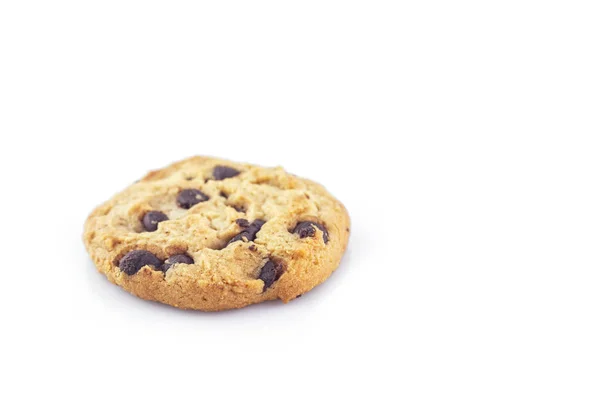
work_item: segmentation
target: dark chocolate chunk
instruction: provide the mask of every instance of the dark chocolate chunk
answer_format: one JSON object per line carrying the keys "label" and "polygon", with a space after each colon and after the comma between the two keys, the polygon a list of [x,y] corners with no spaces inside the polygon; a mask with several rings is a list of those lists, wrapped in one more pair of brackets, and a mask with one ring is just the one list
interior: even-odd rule
{"label": "dark chocolate chunk", "polygon": [[177,199],[178,204],[181,208],[188,209],[197,204],[204,201],[206,201],[210,198],[198,189],[184,189],[178,194]]}
{"label": "dark chocolate chunk", "polygon": [[[258,219],[251,223],[241,232],[228,241],[227,246],[232,243],[238,241],[243,241],[244,237],[247,241],[251,241],[256,238],[256,234],[258,233],[266,221]],[[243,220],[246,221],[248,220]]]}
{"label": "dark chocolate chunk", "polygon": [[264,282],[263,292],[267,290],[282,274],[282,270],[281,266],[277,264],[270,260],[262,267],[258,278]]}
{"label": "dark chocolate chunk", "polygon": [[136,273],[143,267],[147,265],[152,265],[155,269],[159,269],[162,263],[155,255],[147,251],[143,250],[133,250],[126,254],[119,262],[119,268],[128,275],[132,275]]}
{"label": "dark chocolate chunk", "polygon": [[145,230],[149,232],[156,231],[159,223],[168,220],[168,217],[163,213],[159,211],[149,211],[143,216],[142,220],[142,224]]}
{"label": "dark chocolate chunk", "polygon": [[194,261],[191,257],[186,254],[178,254],[172,256],[168,258],[162,266],[162,269],[165,273],[172,265],[180,263],[183,264],[192,264],[195,262]]}
{"label": "dark chocolate chunk", "polygon": [[296,233],[301,237],[299,238],[314,237],[315,235],[315,227],[321,230],[323,234],[323,239],[324,243],[327,243],[329,239],[328,231],[324,226],[319,223],[308,221],[302,221],[297,224],[292,233]]}
{"label": "dark chocolate chunk", "polygon": [[314,226],[312,222],[304,221],[297,224],[292,233],[296,233],[301,237],[299,238],[314,237],[316,231]]}
{"label": "dark chocolate chunk", "polygon": [[234,177],[240,174],[240,171],[237,170],[233,168],[225,166],[216,166],[213,170],[213,178],[216,180],[221,180],[229,178]]}
{"label": "dark chocolate chunk", "polygon": [[244,237],[246,239],[245,241],[251,241],[254,239],[253,238],[250,233],[246,232],[247,231],[243,231],[240,233],[235,235],[234,237],[230,239],[225,247],[226,247],[232,243],[238,241],[243,241]]}
{"label": "dark chocolate chunk", "polygon": [[236,219],[236,224],[241,227],[244,228],[250,227],[249,226],[250,224],[248,220],[241,218],[243,219]]}
{"label": "dark chocolate chunk", "polygon": [[248,232],[252,235],[252,239],[254,239],[261,228],[265,223],[265,221],[263,220],[257,219],[252,222],[246,230]]}

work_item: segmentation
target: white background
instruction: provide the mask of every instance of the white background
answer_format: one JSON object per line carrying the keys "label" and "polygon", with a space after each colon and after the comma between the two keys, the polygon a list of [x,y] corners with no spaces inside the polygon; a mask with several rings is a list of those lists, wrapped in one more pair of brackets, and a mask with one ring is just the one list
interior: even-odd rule
{"label": "white background", "polygon": [[[457,399],[598,399],[600,395],[600,9],[597,1],[212,1],[4,1],[0,2],[0,157],[2,184],[0,229],[2,256],[0,354],[3,399],[32,398],[183,399],[266,398]],[[186,312],[136,299],[97,274],[83,247],[81,236],[85,217],[97,205],[151,170],[196,153],[271,166],[277,165],[321,183],[348,206],[353,225],[349,248],[339,270],[323,285],[288,305],[276,302],[223,313]]]}

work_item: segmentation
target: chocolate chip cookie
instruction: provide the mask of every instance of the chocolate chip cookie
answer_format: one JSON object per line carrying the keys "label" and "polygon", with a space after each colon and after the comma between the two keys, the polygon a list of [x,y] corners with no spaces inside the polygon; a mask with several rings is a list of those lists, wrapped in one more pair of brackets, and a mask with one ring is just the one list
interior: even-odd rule
{"label": "chocolate chip cookie", "polygon": [[294,299],[321,283],[337,268],[347,245],[350,229],[349,217],[343,205],[318,184],[292,175],[279,168],[269,168],[206,157],[193,157],[152,172],[94,210],[85,223],[84,242],[98,270],[107,276],[109,280],[141,298],[160,302],[181,308],[212,311],[243,307],[255,303],[280,298],[284,303]]}

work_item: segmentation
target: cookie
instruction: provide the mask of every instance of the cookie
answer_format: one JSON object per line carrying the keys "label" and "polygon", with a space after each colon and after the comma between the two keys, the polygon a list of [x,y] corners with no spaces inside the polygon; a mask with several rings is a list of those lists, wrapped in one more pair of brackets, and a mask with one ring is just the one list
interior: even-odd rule
{"label": "cookie", "polygon": [[213,311],[237,308],[269,300],[280,299],[286,303],[325,281],[338,266],[347,245],[350,229],[350,220],[344,206],[317,183],[291,175],[280,168],[269,168],[206,157],[192,157],[152,172],[94,210],[85,222],[84,243],[98,270],[114,283],[142,299],[157,301],[180,308]]}

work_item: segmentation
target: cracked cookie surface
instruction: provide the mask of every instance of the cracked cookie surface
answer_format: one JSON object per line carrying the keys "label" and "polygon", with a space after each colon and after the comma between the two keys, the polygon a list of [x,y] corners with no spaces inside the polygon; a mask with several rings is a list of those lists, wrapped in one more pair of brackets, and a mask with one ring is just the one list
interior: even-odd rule
{"label": "cracked cookie surface", "polygon": [[350,230],[350,220],[344,207],[319,184],[291,175],[279,167],[269,168],[208,157],[193,157],[152,172],[94,210],[85,223],[84,242],[97,269],[111,281],[141,298],[165,303],[176,307],[212,311],[243,307],[247,305],[277,298],[288,302],[323,282],[337,267],[346,248]]}

